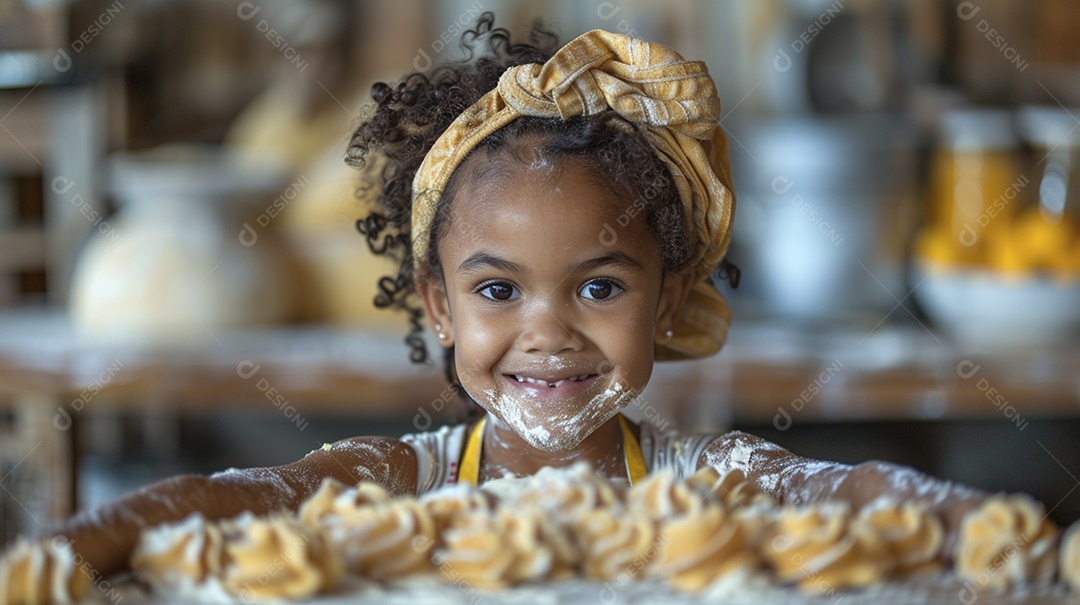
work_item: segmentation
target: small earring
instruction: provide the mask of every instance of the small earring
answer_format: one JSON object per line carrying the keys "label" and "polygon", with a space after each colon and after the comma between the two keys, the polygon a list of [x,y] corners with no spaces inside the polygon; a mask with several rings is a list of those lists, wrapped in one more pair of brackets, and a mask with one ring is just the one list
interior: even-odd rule
{"label": "small earring", "polygon": [[444,340],[448,337],[447,336],[445,333],[441,332],[438,333],[438,337],[440,340]]}
{"label": "small earring", "polygon": [[434,326],[437,333],[438,338],[441,340],[445,340],[448,336],[442,331],[442,327],[441,323],[438,323]]}
{"label": "small earring", "polygon": [[669,341],[673,338],[674,334],[673,330],[670,329],[665,332],[666,341],[665,339],[665,343]]}

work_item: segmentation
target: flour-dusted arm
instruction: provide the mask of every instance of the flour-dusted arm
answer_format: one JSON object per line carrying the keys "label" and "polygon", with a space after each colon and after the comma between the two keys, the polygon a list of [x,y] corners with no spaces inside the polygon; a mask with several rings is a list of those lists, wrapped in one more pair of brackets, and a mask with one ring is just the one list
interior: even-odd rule
{"label": "flour-dusted arm", "polygon": [[927,475],[909,467],[883,461],[870,461],[855,465],[816,460],[796,455],[777,445],[754,435],[733,431],[715,439],[699,457],[699,466],[713,466],[721,472],[738,468],[763,491],[775,497],[784,504],[796,505],[835,501],[847,502],[857,509],[880,499],[925,504],[944,521],[947,533],[945,554],[951,557],[963,516],[984,501],[989,494],[976,489]]}
{"label": "flour-dusted arm", "polygon": [[[344,440],[314,451],[299,461],[276,467],[239,470],[233,469],[208,476],[188,475],[164,480],[92,510],[79,513],[58,526],[41,533],[38,543],[42,545],[65,543],[72,547],[81,568],[99,579],[126,570],[142,529],[164,523],[178,521],[196,512],[211,520],[233,517],[245,511],[261,514],[282,510],[294,511],[319,488],[325,478],[331,477],[350,485],[363,480],[379,483],[394,495],[415,493],[417,468],[415,450],[394,438],[364,437]],[[0,560],[0,571],[13,568],[13,551]],[[0,594],[0,602],[5,602],[4,594]]]}

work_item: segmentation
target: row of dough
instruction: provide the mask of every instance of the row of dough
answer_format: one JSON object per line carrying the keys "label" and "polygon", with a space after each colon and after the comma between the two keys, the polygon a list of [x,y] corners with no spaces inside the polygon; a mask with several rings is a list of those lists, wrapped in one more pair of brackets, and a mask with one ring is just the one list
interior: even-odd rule
{"label": "row of dough", "polygon": [[[838,503],[786,508],[760,492],[737,470],[722,476],[710,467],[683,481],[661,471],[628,489],[594,474],[587,466],[544,470],[532,477],[489,482],[481,490],[457,485],[418,498],[391,498],[382,487],[364,482],[352,488],[329,479],[298,513],[257,517],[247,514],[228,521],[210,522],[199,516],[145,531],[131,562],[139,579],[165,593],[224,592],[245,602],[269,598],[306,598],[332,589],[346,573],[383,581],[427,574],[462,587],[491,590],[524,582],[580,576],[603,581],[662,580],[681,590],[696,591],[735,572],[761,573],[811,592],[825,593],[943,570],[944,529],[939,519],[921,505],[880,502],[856,512]],[[1058,573],[1080,591],[1080,524],[1069,531],[1059,549],[1059,533],[1036,502],[1025,496],[994,497],[965,518],[955,556],[956,574],[977,588],[1002,589],[1015,584],[1052,581]],[[63,540],[19,544],[0,564],[0,603],[72,602],[87,594],[92,584]]]}
{"label": "row of dough", "polygon": [[[144,578],[161,589],[174,590],[216,578],[228,592],[240,596],[301,598],[329,588],[344,572],[382,581],[427,573],[459,585],[490,589],[532,581],[582,576],[598,580],[661,579],[682,590],[695,591],[733,572],[764,570],[781,582],[794,583],[809,591],[825,592],[942,570],[944,534],[941,522],[923,506],[881,503],[856,512],[841,504],[785,508],[756,490],[738,470],[722,476],[708,468],[684,481],[661,471],[628,490],[594,474],[584,465],[563,470],[547,469],[530,478],[491,482],[479,491],[462,486],[438,491],[421,498],[392,499],[379,487],[368,483],[350,488],[331,480],[292,517],[244,518],[225,524],[210,524],[196,518],[183,525],[148,533],[132,564]],[[984,588],[1004,588],[1017,583],[1052,580],[1058,569],[1058,532],[1035,501],[1021,495],[991,499],[966,519],[956,555],[956,574]],[[1078,582],[1077,531],[1062,557],[1063,574]]]}

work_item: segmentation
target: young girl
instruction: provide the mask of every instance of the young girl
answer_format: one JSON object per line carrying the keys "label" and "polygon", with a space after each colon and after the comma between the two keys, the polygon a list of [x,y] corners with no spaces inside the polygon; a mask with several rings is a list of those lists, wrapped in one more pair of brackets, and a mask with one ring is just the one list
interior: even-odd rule
{"label": "young girl", "polygon": [[953,537],[960,517],[985,495],[879,461],[852,466],[807,460],[751,435],[735,432],[722,435],[661,434],[647,424],[636,426],[618,413],[647,385],[655,360],[695,358],[715,353],[724,342],[730,317],[725,302],[710,283],[728,247],[734,203],[716,89],[703,63],[686,61],[666,47],[602,31],[589,32],[552,53],[553,38],[537,28],[530,45],[516,45],[486,15],[464,41],[475,59],[373,88],[377,109],[355,132],[347,157],[356,166],[379,166],[377,209],[359,224],[374,252],[394,255],[402,262],[398,276],[382,279],[379,305],[404,308],[411,314],[413,360],[427,358],[419,331],[425,314],[446,354],[451,381],[477,408],[465,424],[401,438],[357,437],[326,446],[287,466],[173,478],[71,519],[56,530],[100,577],[125,569],[141,529],[199,512],[210,519],[296,508],[330,476],[348,484],[373,480],[396,494],[422,493],[450,482],[480,483],[509,474],[527,476],[546,466],[563,467],[584,459],[605,476],[635,481],[658,467],[671,467],[685,477],[704,465],[744,471],[762,490],[789,504],[841,499],[858,507],[878,497],[925,502],[943,517]]}

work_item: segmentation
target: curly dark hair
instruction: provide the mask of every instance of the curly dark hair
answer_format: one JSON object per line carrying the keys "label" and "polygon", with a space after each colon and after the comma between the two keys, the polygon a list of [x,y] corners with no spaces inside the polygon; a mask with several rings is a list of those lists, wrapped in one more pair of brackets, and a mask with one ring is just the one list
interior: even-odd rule
{"label": "curly dark hair", "polygon": [[[495,87],[504,70],[520,64],[545,62],[557,48],[557,37],[538,22],[531,29],[529,44],[512,43],[508,30],[494,27],[494,15],[486,12],[460,40],[467,59],[435,68],[429,73],[413,72],[395,84],[377,83],[372,89],[375,107],[354,132],[345,160],[352,166],[366,170],[364,187],[374,191],[374,210],[356,223],[373,253],[390,256],[400,263],[396,275],[380,277],[374,305],[407,312],[411,329],[405,339],[413,362],[426,362],[429,358],[422,332],[423,309],[416,292],[410,237],[413,178],[428,150],[456,117]],[[679,195],[668,169],[645,138],[642,129],[611,111],[568,119],[521,117],[487,137],[464,160],[449,181],[436,211],[428,257],[421,262],[435,276],[441,276],[437,242],[448,230],[453,197],[464,183],[481,182],[493,173],[538,156],[559,160],[570,157],[587,168],[587,172],[621,199],[641,210],[660,248],[665,270],[679,269],[687,264],[691,248]],[[446,351],[445,368],[448,380],[455,385],[452,348]]]}

